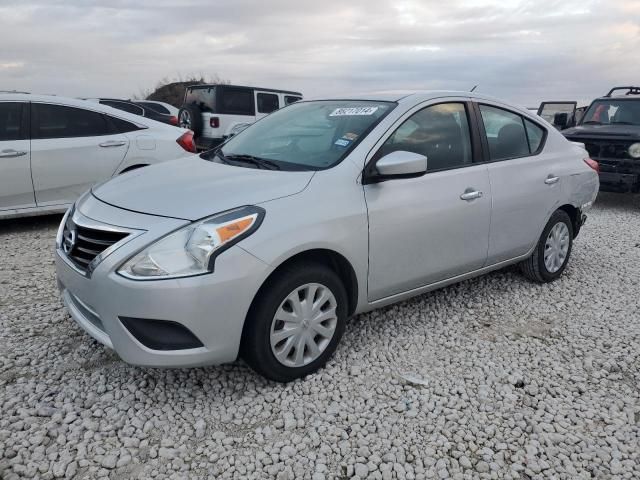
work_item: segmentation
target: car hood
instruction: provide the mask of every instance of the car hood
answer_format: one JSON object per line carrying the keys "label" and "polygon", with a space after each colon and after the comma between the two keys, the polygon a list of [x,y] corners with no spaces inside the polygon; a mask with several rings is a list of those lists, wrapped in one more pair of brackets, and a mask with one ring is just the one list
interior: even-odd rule
{"label": "car hood", "polygon": [[240,167],[211,162],[197,156],[193,156],[131,171],[94,188],[92,192],[95,197],[104,202],[114,206],[141,213],[190,220],[196,220],[223,211],[245,205],[253,205],[298,193],[305,189],[313,175],[313,171],[277,171]]}
{"label": "car hood", "polygon": [[640,139],[640,126],[628,125],[581,125],[561,131],[562,134],[573,139],[584,138],[602,138],[627,139],[631,140]]}

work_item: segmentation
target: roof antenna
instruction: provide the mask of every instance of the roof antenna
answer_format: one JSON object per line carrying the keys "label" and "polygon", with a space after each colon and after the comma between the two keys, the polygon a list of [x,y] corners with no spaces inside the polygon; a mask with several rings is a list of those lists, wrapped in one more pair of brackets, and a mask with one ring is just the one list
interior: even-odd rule
{"label": "roof antenna", "polygon": [[475,85],[470,91],[470,92],[474,92],[475,90],[478,86],[479,85]]}

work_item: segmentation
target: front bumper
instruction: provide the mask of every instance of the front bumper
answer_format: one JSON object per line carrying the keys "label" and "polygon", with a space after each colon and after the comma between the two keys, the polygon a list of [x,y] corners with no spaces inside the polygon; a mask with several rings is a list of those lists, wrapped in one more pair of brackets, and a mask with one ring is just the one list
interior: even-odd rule
{"label": "front bumper", "polygon": [[[72,318],[96,340],[115,350],[124,361],[135,365],[161,367],[187,367],[226,363],[237,358],[245,317],[255,294],[272,269],[237,245],[224,252],[217,258],[215,273],[191,277],[166,280],[136,281],[117,275],[117,268],[135,252],[163,234],[173,230],[186,222],[174,219],[166,219],[128,212],[104,204],[96,206],[97,199],[92,197],[87,203],[93,204],[83,210],[83,204],[75,215],[84,216],[87,211],[109,213],[94,221],[131,228],[148,230],[113,251],[87,276],[78,271],[59,248],[56,252],[56,265],[58,284],[64,302]],[[161,320],[179,324],[198,338],[200,347],[174,350],[148,348],[125,327],[122,320],[127,318],[138,321]]]}
{"label": "front bumper", "polygon": [[624,193],[640,191],[640,173],[621,173],[601,171],[600,174],[600,187],[601,191],[615,192]]}

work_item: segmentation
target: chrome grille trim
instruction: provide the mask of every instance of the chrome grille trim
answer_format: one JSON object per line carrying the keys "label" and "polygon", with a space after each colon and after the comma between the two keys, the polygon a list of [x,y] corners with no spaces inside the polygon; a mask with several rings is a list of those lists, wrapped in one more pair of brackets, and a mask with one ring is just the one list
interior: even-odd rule
{"label": "chrome grille trim", "polygon": [[144,230],[131,229],[98,222],[81,214],[73,208],[65,217],[61,226],[61,232],[57,246],[58,252],[68,265],[84,276],[89,277],[98,265],[109,255],[118,248],[144,232]]}

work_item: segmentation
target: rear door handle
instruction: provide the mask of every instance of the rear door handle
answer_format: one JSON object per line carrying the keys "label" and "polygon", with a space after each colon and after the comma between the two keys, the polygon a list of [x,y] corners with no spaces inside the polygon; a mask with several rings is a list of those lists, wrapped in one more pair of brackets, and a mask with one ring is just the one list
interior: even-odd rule
{"label": "rear door handle", "polygon": [[545,179],[545,184],[550,185],[557,183],[559,181],[559,177],[558,177],[551,174]]}
{"label": "rear door handle", "polygon": [[104,148],[111,147],[115,147],[122,146],[126,144],[126,142],[122,141],[109,141],[99,144],[99,146]]}
{"label": "rear door handle", "polygon": [[471,201],[482,197],[483,193],[480,191],[473,190],[472,188],[467,188],[464,193],[460,195],[460,199],[467,201]]}
{"label": "rear door handle", "polygon": [[0,151],[0,158],[10,158],[23,156],[27,154],[27,152],[25,151],[18,151],[11,149],[7,149]]}

